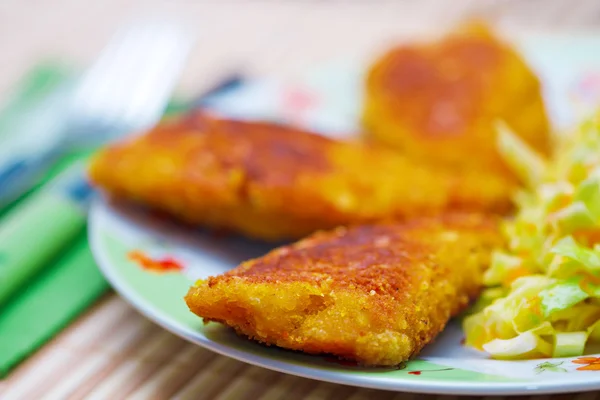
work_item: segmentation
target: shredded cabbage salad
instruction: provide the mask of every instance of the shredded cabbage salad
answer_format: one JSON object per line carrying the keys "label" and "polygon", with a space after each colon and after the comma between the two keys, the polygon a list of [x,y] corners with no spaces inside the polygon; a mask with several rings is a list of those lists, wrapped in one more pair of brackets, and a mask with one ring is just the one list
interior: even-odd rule
{"label": "shredded cabbage salad", "polygon": [[583,123],[556,146],[556,153],[551,161],[546,160],[530,148],[504,124],[498,124],[498,140],[501,153],[527,187],[516,195],[517,214],[504,223],[503,231],[508,242],[507,248],[493,252],[491,265],[484,277],[486,289],[469,316],[464,319],[466,344],[487,352],[496,359],[526,359],[531,358],[580,356],[589,342],[600,341],[600,114]]}

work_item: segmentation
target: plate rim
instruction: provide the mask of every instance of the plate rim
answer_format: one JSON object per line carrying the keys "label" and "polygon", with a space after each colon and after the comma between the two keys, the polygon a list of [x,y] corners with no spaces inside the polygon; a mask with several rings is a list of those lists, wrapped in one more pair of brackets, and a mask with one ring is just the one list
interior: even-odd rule
{"label": "plate rim", "polygon": [[116,293],[146,318],[168,331],[194,344],[216,353],[248,364],[282,373],[309,379],[357,387],[410,393],[448,395],[535,395],[573,393],[600,390],[600,372],[596,381],[581,382],[581,381],[568,382],[553,380],[535,382],[529,381],[500,382],[488,381],[474,382],[470,381],[430,380],[424,381],[406,380],[401,377],[386,381],[374,381],[361,375],[350,375],[342,374],[338,371],[319,370],[306,366],[293,364],[279,360],[266,358],[213,341],[205,337],[195,337],[188,333],[187,329],[157,311],[115,274],[115,268],[102,249],[99,226],[102,212],[111,212],[111,205],[101,196],[93,201],[89,210],[87,232],[90,249],[99,269]]}

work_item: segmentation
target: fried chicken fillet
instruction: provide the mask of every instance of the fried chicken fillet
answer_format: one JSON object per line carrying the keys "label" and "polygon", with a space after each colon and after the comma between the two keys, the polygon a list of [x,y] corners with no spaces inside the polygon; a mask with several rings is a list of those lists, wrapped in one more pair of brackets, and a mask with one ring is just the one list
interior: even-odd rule
{"label": "fried chicken fillet", "polygon": [[134,200],[167,212],[187,222],[267,240],[296,239],[318,230],[339,226],[436,213],[448,209],[503,211],[510,207],[510,197],[504,182],[477,172],[455,176],[444,171],[421,167],[390,150],[359,143],[341,142],[307,132],[273,124],[236,121],[214,118],[202,113],[193,113],[179,119],[165,123],[139,137],[108,147],[96,156],[90,168],[91,181],[116,197]]}
{"label": "fried chicken fillet", "polygon": [[232,327],[240,334],[269,345],[316,354],[323,353],[330,354],[371,366],[395,366],[416,354],[442,331],[449,319],[465,308],[480,292],[483,272],[488,264],[491,248],[501,244],[496,221],[492,217],[473,214],[456,214],[408,221],[403,223],[366,225],[317,233],[292,245],[281,247],[260,258],[248,261],[222,275],[198,281],[189,291],[185,299],[191,311],[207,321],[217,321]]}
{"label": "fried chicken fillet", "polygon": [[493,35],[484,25],[475,23],[466,25],[435,42],[399,46],[389,51],[374,63],[368,72],[365,84],[365,97],[363,109],[363,122],[369,138],[399,149],[403,154],[426,163],[433,163],[456,169],[481,169],[493,174],[515,178],[497,154],[495,121],[503,120],[531,146],[542,154],[550,152],[549,124],[543,102],[539,80],[516,51]]}

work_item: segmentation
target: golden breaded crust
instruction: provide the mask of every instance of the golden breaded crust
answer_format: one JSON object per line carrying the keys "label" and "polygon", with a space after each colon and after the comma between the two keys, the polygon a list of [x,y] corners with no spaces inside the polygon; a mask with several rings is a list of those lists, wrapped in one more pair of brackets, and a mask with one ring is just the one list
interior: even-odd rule
{"label": "golden breaded crust", "polygon": [[528,143],[542,153],[547,154],[550,149],[549,127],[538,79],[517,52],[499,40],[483,25],[473,24],[462,28],[433,43],[404,45],[394,48],[374,63],[367,75],[363,120],[369,137],[398,149],[406,155],[425,162],[466,169],[477,168],[493,173],[512,176],[497,154],[493,121],[504,120]]}
{"label": "golden breaded crust", "polygon": [[187,292],[186,301],[191,311],[208,321],[218,321],[232,327],[239,333],[266,344],[309,353],[327,353],[368,365],[396,365],[416,354],[442,330],[450,318],[458,313],[480,292],[483,271],[487,266],[491,248],[501,244],[496,221],[489,216],[456,214],[399,223],[361,226],[317,233],[292,245],[279,248],[258,259],[248,261],[223,275],[199,281]]}
{"label": "golden breaded crust", "polygon": [[163,124],[141,137],[108,147],[97,155],[91,166],[90,173],[92,181],[113,195],[138,201],[168,212],[189,223],[238,232],[253,237],[270,240],[302,237],[317,230],[350,224],[402,218],[425,214],[434,214],[447,209],[469,209],[493,211],[505,211],[510,205],[510,186],[505,180],[490,178],[477,170],[453,177],[445,171],[422,167],[388,149],[363,144],[337,141],[304,131],[272,124],[217,119],[201,113],[193,113],[180,119]]}

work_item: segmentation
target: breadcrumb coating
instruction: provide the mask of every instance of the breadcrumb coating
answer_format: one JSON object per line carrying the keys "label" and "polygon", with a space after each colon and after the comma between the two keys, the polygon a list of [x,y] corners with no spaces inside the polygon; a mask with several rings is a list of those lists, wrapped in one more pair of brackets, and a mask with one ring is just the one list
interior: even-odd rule
{"label": "breadcrumb coating", "polygon": [[234,328],[238,333],[263,343],[314,354],[325,353],[372,366],[395,366],[416,354],[442,331],[449,319],[465,308],[479,293],[484,269],[488,266],[490,249],[502,243],[494,217],[472,214],[455,214],[408,221],[401,223],[366,225],[317,233],[292,245],[281,247],[260,258],[248,261],[222,275],[198,281],[189,291],[185,299],[191,311],[208,321],[217,321]]}
{"label": "breadcrumb coating", "polygon": [[297,239],[318,230],[345,225],[406,218],[418,215],[432,215],[448,209],[480,210],[502,212],[510,207],[510,190],[505,180],[487,176],[486,172],[475,170],[453,175],[442,169],[428,168],[399,155],[393,150],[361,143],[338,141],[305,131],[268,123],[246,122],[215,118],[198,111],[173,121],[166,122],[142,136],[109,146],[95,157],[90,169],[91,181],[113,195],[137,201],[167,212],[187,222],[267,240]]}
{"label": "breadcrumb coating", "polygon": [[550,152],[549,124],[544,106],[539,80],[516,51],[493,35],[486,26],[476,23],[466,25],[435,42],[403,45],[390,50],[373,64],[367,74],[363,112],[363,122],[370,138],[400,150],[405,155],[424,162],[438,164],[453,168],[487,170],[489,175],[496,174],[514,178],[497,153],[494,124],[495,120],[503,120],[529,144],[543,154]]}

